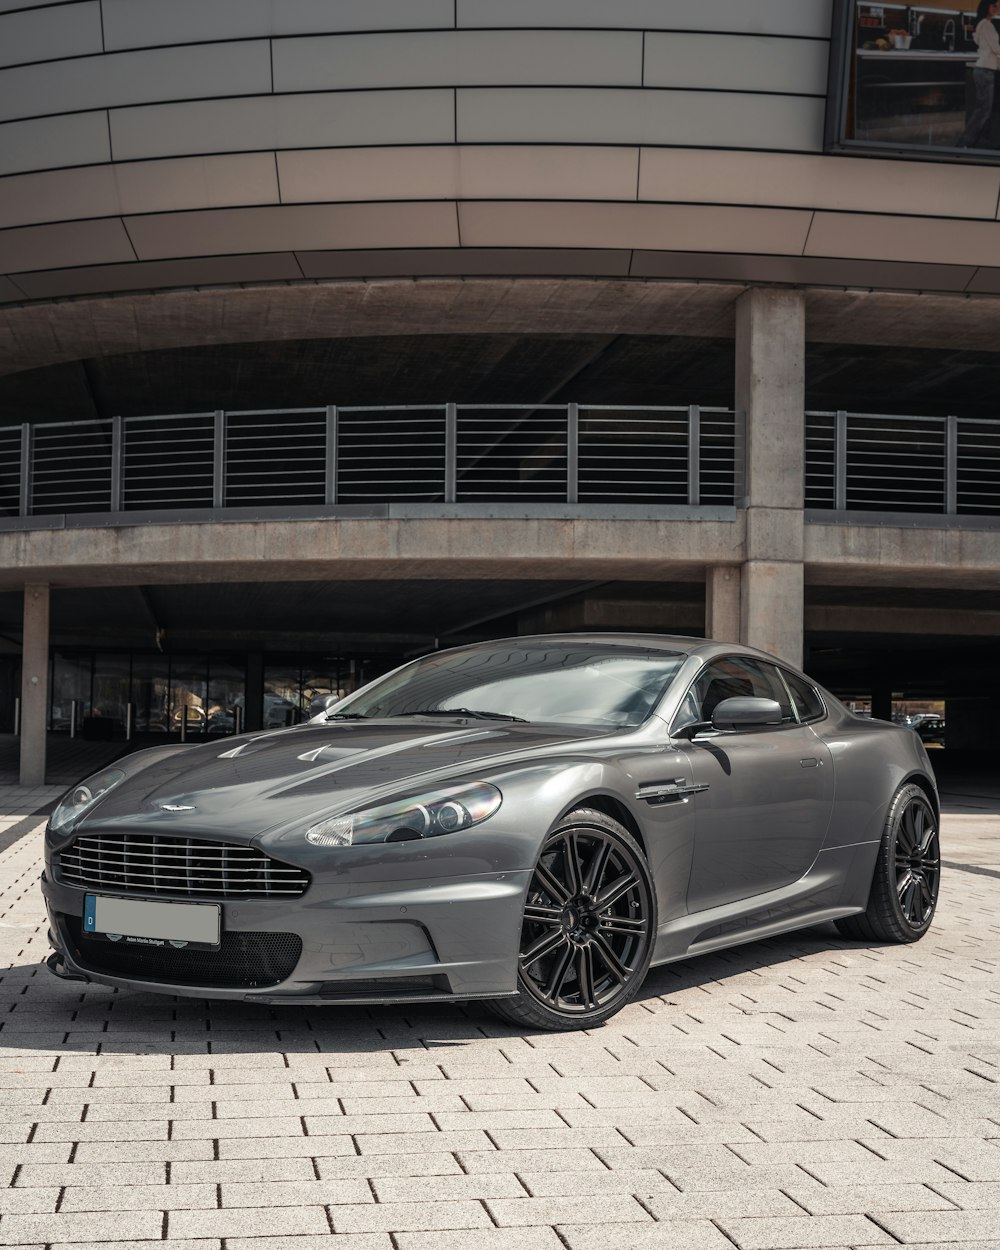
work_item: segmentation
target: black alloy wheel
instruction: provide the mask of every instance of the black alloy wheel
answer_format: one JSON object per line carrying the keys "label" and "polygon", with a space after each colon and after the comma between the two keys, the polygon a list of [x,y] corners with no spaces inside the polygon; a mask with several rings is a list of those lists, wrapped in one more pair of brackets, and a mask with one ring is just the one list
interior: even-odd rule
{"label": "black alloy wheel", "polygon": [[909,784],[899,788],[890,805],[877,860],[867,907],[865,913],[836,921],[837,926],[845,936],[866,941],[914,942],[929,929],[937,903],[940,883],[940,850],[938,820],[925,791],[917,785]]}
{"label": "black alloy wheel", "polygon": [[624,827],[599,811],[581,808],[571,812],[545,840],[527,893],[519,946],[517,998],[496,1000],[492,1005],[497,1013],[515,1023],[553,1030],[587,1029],[608,1019],[634,997],[648,970],[656,931],[656,901],[652,879],[641,847]]}

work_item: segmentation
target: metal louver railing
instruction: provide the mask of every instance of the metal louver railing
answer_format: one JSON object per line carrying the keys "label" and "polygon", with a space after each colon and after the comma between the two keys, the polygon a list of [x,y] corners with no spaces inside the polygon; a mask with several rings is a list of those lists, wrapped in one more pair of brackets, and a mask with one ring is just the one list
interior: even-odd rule
{"label": "metal louver railing", "polygon": [[1000,515],[1000,419],[862,414],[841,411],[806,413],[805,507],[821,510],[970,515]]}
{"label": "metal louver railing", "polygon": [[160,419],[140,417],[121,420],[119,437],[121,470],[112,492],[112,510],[126,511],[171,508],[179,495],[185,499],[187,507],[212,507],[214,500],[214,470],[215,420],[212,414],[187,414]]}
{"label": "metal louver railing", "polygon": [[742,493],[737,414],[720,408],[586,405],[434,405],[221,411],[68,423],[38,423],[0,429],[0,515],[28,517],[72,513],[120,513],[394,503],[733,506]]}
{"label": "metal louver railing", "polygon": [[[0,517],[183,512],[383,504],[632,506],[732,507],[743,498],[741,415],[721,408],[590,405],[436,405],[223,411],[0,427]],[[805,414],[805,507],[825,511],[1000,516],[1000,420],[951,416],[910,416],[811,411]]]}

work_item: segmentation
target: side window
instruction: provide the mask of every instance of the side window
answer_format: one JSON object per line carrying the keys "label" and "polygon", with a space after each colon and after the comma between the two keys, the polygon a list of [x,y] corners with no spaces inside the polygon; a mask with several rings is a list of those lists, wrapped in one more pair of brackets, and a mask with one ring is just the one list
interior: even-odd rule
{"label": "side window", "polygon": [[[681,710],[680,724],[688,723],[687,712],[694,712],[693,720],[710,721],[715,709],[725,698],[747,696],[773,699],[777,697],[772,683],[763,671],[763,666],[751,658],[734,657],[715,661],[708,665],[696,680]],[[788,711],[791,716],[790,705]]]}
{"label": "side window", "polygon": [[799,719],[804,722],[820,719],[825,715],[826,709],[818,692],[808,682],[782,669],[781,674],[791,693]]}

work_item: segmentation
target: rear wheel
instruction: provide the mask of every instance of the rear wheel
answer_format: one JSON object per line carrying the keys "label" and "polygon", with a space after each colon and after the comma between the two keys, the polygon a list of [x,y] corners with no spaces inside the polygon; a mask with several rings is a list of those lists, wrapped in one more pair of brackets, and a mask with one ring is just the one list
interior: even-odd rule
{"label": "rear wheel", "polygon": [[515,1024],[551,1030],[587,1029],[612,1016],[636,995],[648,969],[656,931],[657,912],[652,878],[641,847],[622,825],[595,809],[579,808],[569,814],[545,840],[528,891],[522,922],[518,962],[518,995],[490,1003],[495,1013]]}
{"label": "rear wheel", "polygon": [[894,797],[886,820],[866,911],[862,914],[837,920],[837,928],[847,937],[858,940],[909,943],[918,940],[929,929],[936,907],[940,882],[940,850],[937,818],[925,792],[916,784],[902,786]]}

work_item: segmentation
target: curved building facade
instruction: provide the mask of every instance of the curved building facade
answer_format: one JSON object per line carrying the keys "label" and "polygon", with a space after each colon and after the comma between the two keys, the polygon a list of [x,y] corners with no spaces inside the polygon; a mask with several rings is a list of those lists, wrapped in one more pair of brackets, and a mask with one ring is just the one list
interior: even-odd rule
{"label": "curved building facade", "polygon": [[[261,722],[326,681],[332,689],[423,647],[492,630],[608,625],[736,637],[801,661],[844,693],[872,696],[878,712],[901,690],[951,700],[950,723],[975,727],[999,678],[988,642],[1000,620],[1000,431],[991,397],[1000,335],[1000,171],[990,148],[957,150],[963,9],[938,48],[932,8],[905,49],[843,40],[879,7],[781,0],[695,6],[674,0],[173,0],[0,3],[0,608],[10,656],[0,704],[19,698],[25,777],[36,777],[44,733],[113,705],[116,734],[145,680],[147,729],[174,730],[178,708],[194,707],[199,732]],[[877,132],[864,109],[906,95],[905,118]],[[130,675],[102,699],[111,660]],[[920,96],[912,84],[938,75],[945,86]]]}

